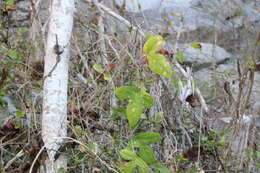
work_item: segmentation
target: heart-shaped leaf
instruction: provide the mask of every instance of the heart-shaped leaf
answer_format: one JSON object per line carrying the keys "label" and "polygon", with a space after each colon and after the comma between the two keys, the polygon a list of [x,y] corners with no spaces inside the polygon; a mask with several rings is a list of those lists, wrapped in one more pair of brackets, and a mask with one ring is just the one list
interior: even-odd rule
{"label": "heart-shaped leaf", "polygon": [[161,49],[164,43],[164,40],[162,36],[158,35],[155,36],[147,38],[149,39],[145,42],[143,49],[145,54],[147,55],[151,53],[155,53],[157,51]]}
{"label": "heart-shaped leaf", "polygon": [[153,72],[158,74],[163,77],[171,77],[173,73],[172,70],[170,63],[169,63],[165,57],[164,55],[152,53],[148,55],[148,65],[151,71],[153,71]]}

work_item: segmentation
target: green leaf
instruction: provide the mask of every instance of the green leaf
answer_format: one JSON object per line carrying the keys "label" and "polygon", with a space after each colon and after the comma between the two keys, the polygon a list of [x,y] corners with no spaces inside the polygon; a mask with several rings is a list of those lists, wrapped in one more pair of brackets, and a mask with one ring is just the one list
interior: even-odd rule
{"label": "green leaf", "polygon": [[171,171],[167,168],[161,164],[159,162],[158,164],[152,165],[151,168],[153,168],[155,173],[171,173]]}
{"label": "green leaf", "polygon": [[152,164],[156,162],[157,161],[155,157],[155,155],[152,148],[150,146],[144,145],[140,145],[139,148],[139,152],[138,150],[137,155],[149,165],[150,164]]}
{"label": "green leaf", "polygon": [[172,74],[172,69],[170,64],[165,57],[165,56],[160,54],[156,54],[152,53],[153,54],[149,54],[147,58],[148,58],[148,65],[151,71],[153,71],[153,72],[158,74],[163,77],[171,77],[173,73]]}
{"label": "green leaf", "polygon": [[7,54],[7,55],[13,59],[17,60],[18,58],[18,54],[16,50],[12,49],[10,49]]}
{"label": "green leaf", "polygon": [[97,143],[94,142],[92,143],[87,144],[88,149],[92,152],[96,154],[100,151],[99,146]]}
{"label": "green leaf", "polygon": [[138,141],[134,140],[132,140],[128,142],[127,147],[128,148],[131,150],[135,150],[133,149],[138,148],[142,145],[144,145]]}
{"label": "green leaf", "polygon": [[59,168],[58,171],[58,173],[66,173],[66,169],[64,168]]}
{"label": "green leaf", "polygon": [[15,119],[19,119],[23,117],[25,114],[25,112],[24,111],[20,111],[16,114]]}
{"label": "green leaf", "polygon": [[134,127],[140,119],[141,117],[142,111],[143,113],[144,108],[143,103],[142,105],[143,100],[140,96],[136,95],[136,97],[128,104],[126,112],[130,127]]}
{"label": "green leaf", "polygon": [[6,3],[6,9],[14,8],[14,0],[7,0]]}
{"label": "green leaf", "polygon": [[256,157],[259,158],[260,158],[260,152],[258,151],[256,151]]}
{"label": "green leaf", "polygon": [[192,44],[191,42],[191,46],[196,49],[202,50],[202,48],[201,44],[197,42],[193,42]]}
{"label": "green leaf", "polygon": [[154,35],[156,36],[150,37],[149,38],[145,43],[143,49],[144,49],[144,53],[148,55],[148,54],[153,53],[154,53],[162,48],[163,44],[164,44],[164,40],[162,36],[158,35]]}
{"label": "green leaf", "polygon": [[105,71],[103,67],[102,66],[98,64],[94,64],[93,67],[97,72],[102,73]]}
{"label": "green leaf", "polygon": [[135,160],[138,156],[132,151],[127,149],[123,149],[119,151],[121,157],[125,160]]}
{"label": "green leaf", "polygon": [[103,75],[104,75],[104,79],[106,80],[110,80],[108,81],[112,80],[112,78],[110,74],[105,72]]}
{"label": "green leaf", "polygon": [[143,103],[144,107],[149,108],[151,108],[153,105],[153,99],[150,94],[149,94],[146,92],[142,90],[141,92],[140,90],[140,94],[143,100]]}
{"label": "green leaf", "polygon": [[18,35],[21,35],[28,31],[28,29],[24,27],[22,28],[20,28],[16,31]]}
{"label": "green leaf", "polygon": [[184,55],[182,51],[178,51],[176,55],[177,59],[177,61],[181,64],[185,63],[184,62]]}
{"label": "green leaf", "polygon": [[115,92],[116,96],[120,99],[125,99],[134,98],[135,94],[140,91],[140,89],[130,86],[121,86],[123,87],[116,88]]}
{"label": "green leaf", "polygon": [[135,162],[136,161],[132,161],[128,163],[127,164],[122,166],[124,168],[121,168],[121,172],[124,173],[132,173],[136,170],[135,169],[137,166]]}
{"label": "green leaf", "polygon": [[112,113],[111,113],[113,118],[116,120],[121,120],[121,117],[125,115],[126,115],[126,109],[121,107],[112,107]]}
{"label": "green leaf", "polygon": [[161,137],[159,133],[151,132],[146,132],[139,134],[132,139],[135,140],[141,143],[148,144],[150,144],[158,142],[161,140]]}
{"label": "green leaf", "polygon": [[140,173],[152,173],[152,171],[149,167],[141,158],[137,157],[134,161],[137,166],[138,164],[139,172]]}

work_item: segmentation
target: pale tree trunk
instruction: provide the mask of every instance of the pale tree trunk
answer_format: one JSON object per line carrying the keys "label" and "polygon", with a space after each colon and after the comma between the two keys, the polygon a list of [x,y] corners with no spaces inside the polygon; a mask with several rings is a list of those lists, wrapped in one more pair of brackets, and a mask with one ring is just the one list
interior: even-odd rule
{"label": "pale tree trunk", "polygon": [[62,137],[66,137],[67,133],[67,95],[68,73],[69,49],[69,43],[71,35],[73,24],[73,14],[75,9],[74,4],[74,0],[52,0],[52,3],[50,3],[50,17],[47,41],[45,52],[44,82],[43,91],[43,104],[42,127],[42,138],[48,154],[48,157],[45,164],[45,172],[49,173],[53,173],[58,171],[58,169],[62,167],[66,169],[66,157],[62,156],[55,161],[54,157],[56,153],[63,141]]}

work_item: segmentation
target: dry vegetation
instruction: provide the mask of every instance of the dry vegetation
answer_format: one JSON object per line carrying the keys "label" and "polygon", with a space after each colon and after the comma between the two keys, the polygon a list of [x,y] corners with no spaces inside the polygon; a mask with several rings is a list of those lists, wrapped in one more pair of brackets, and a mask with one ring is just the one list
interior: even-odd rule
{"label": "dry vegetation", "polygon": [[[239,151],[244,153],[243,160],[232,155],[232,139],[236,139],[237,133],[241,133],[241,126],[242,116],[250,114],[250,99],[254,78],[254,58],[249,65],[244,62],[237,62],[237,71],[235,72],[239,85],[238,93],[233,93],[228,83],[223,86],[220,77],[215,74],[220,83],[214,89],[216,93],[205,99],[209,106],[209,112],[202,109],[198,94],[193,95],[186,99],[189,105],[184,105],[179,99],[180,88],[176,84],[176,80],[188,80],[181,70],[186,68],[178,64],[173,53],[174,49],[163,52],[171,62],[175,77],[170,80],[163,78],[150,71],[147,65],[147,61],[142,49],[146,39],[140,32],[130,28],[126,31],[117,31],[109,22],[117,19],[111,18],[107,21],[100,17],[101,11],[93,5],[89,12],[92,16],[82,19],[79,14],[75,18],[75,28],[71,42],[71,47],[68,111],[69,122],[68,135],[66,142],[58,153],[68,156],[68,172],[119,172],[117,165],[123,165],[127,162],[121,159],[119,152],[134,135],[146,131],[158,132],[163,137],[160,142],[152,145],[158,160],[173,172],[198,172],[199,170],[207,172],[259,172],[259,154],[255,145],[254,136],[255,132],[254,125],[250,126],[251,136],[244,136],[250,139],[247,152]],[[40,122],[41,118],[41,98],[43,61],[32,61],[30,56],[35,49],[32,49],[33,45],[28,39],[27,33],[21,30],[16,32],[17,37],[12,40],[9,33],[13,32],[7,26],[3,17],[1,28],[1,36],[0,83],[0,104],[3,109],[7,109],[9,105],[4,100],[4,95],[9,95],[17,101],[16,106],[17,112],[0,127],[1,155],[0,172],[6,172],[10,173],[36,171],[46,156],[45,151],[38,155],[42,147]],[[117,99],[115,95],[115,88],[128,85],[146,89],[154,99],[154,106],[145,112],[137,127],[132,130],[129,126],[123,109],[127,104]],[[224,131],[213,130],[212,128],[216,123],[213,117],[220,117],[226,115],[233,115],[232,125]],[[93,68],[93,64],[99,64],[105,69],[106,73],[111,75],[111,80],[106,80],[104,74],[98,72]],[[230,136],[223,138],[228,132],[232,132]]]}

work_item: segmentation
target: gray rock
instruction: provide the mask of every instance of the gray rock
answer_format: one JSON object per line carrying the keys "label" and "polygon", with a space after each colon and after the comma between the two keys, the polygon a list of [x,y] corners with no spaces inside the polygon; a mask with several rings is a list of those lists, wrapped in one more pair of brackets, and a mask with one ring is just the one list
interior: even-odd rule
{"label": "gray rock", "polygon": [[191,46],[191,44],[185,44],[180,46],[180,50],[183,50],[185,58],[185,61],[188,61],[196,64],[211,63],[216,63],[232,57],[232,54],[229,53],[224,49],[216,45],[211,44],[207,43],[199,43],[201,46],[202,47],[200,51],[200,49],[196,49]]}

